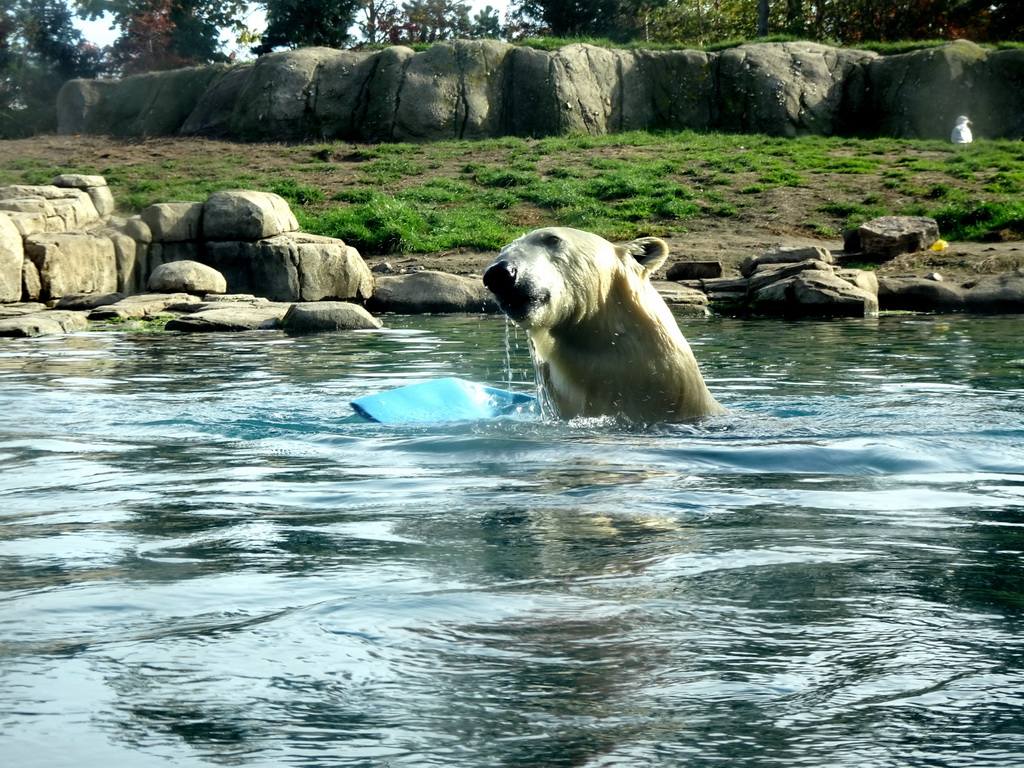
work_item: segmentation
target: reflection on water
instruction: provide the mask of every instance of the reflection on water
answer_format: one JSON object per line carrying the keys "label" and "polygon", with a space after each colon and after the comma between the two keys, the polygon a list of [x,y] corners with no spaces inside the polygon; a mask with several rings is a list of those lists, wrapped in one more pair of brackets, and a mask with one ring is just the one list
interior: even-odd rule
{"label": "reflection on water", "polygon": [[99,334],[0,343],[0,747],[10,765],[603,766],[1017,766],[1024,762],[1024,592],[1024,360],[1015,317],[901,317],[835,322],[683,321],[710,387],[733,412],[705,423],[628,430],[598,422],[509,421],[387,426],[362,422],[348,408],[351,398],[448,374],[488,383],[533,386],[524,340],[512,334],[507,366],[504,323],[499,318],[398,318],[383,332],[296,337],[267,333],[214,336]]}

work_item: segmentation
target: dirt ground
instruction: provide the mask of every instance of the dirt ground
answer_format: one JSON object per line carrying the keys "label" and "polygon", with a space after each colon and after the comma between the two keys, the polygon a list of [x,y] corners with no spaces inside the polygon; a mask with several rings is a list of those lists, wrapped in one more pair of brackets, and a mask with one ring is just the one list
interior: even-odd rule
{"label": "dirt ground", "polygon": [[[827,174],[807,174],[807,183],[798,187],[780,187],[762,192],[756,205],[746,205],[735,215],[724,218],[708,216],[685,221],[689,231],[668,236],[671,254],[668,265],[681,261],[722,261],[728,273],[743,259],[781,245],[824,245],[843,259],[841,240],[817,238],[804,223],[815,218],[815,208],[834,197],[840,182],[846,195],[857,199],[886,193],[877,174],[845,175],[840,181]],[[159,138],[120,140],[94,136],[42,136],[29,139],[0,141],[0,164],[5,168],[87,167],[102,173],[104,169],[161,166],[188,169],[198,157],[206,161],[221,157],[241,174],[250,169],[260,175],[273,174],[278,168],[283,174],[294,175],[298,165],[323,148],[276,144],[245,144],[190,138]],[[1024,241],[982,243],[951,243],[945,251],[909,254],[878,267],[879,274],[924,274],[937,271],[948,279],[1024,269]],[[419,267],[463,274],[480,274],[495,254],[459,250],[432,254],[396,254],[365,257],[372,266],[385,261],[397,272]],[[330,158],[331,174],[322,181],[328,200],[338,186],[358,178],[360,162],[354,147],[350,158],[343,147],[335,145]],[[609,147],[586,151],[621,158],[623,148]],[[317,183],[316,175],[305,174],[303,183]],[[454,173],[450,168],[433,168],[434,173]],[[452,158],[453,165],[462,161]]]}

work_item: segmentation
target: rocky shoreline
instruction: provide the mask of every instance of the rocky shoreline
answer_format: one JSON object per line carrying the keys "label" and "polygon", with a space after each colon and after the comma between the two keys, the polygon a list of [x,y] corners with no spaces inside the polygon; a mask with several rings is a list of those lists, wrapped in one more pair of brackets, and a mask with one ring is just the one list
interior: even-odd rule
{"label": "rocky shoreline", "polygon": [[[341,240],[302,233],[288,204],[275,194],[242,190],[215,192],[203,203],[159,203],[128,219],[115,216],[112,194],[101,176],[61,175],[50,185],[0,187],[0,336],[26,337],[75,332],[98,327],[160,327],[170,331],[197,332],[281,329],[297,333],[382,327],[378,315],[390,313],[494,313],[498,309],[477,275],[378,260],[370,264]],[[886,311],[1024,313],[1024,271],[943,279],[940,274],[890,275],[860,266],[889,263],[906,255],[944,249],[935,221],[914,217],[883,217],[854,230],[841,249],[806,244],[776,247],[736,260],[675,261],[654,284],[679,314],[727,313],[792,317],[864,317]],[[478,254],[469,263],[482,269],[494,254]]]}

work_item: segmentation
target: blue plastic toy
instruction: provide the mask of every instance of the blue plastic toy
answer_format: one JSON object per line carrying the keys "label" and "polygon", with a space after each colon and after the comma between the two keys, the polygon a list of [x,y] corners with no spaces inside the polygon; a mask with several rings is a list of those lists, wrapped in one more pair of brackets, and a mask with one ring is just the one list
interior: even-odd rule
{"label": "blue plastic toy", "polygon": [[382,423],[443,422],[492,418],[533,411],[537,402],[534,396],[495,388],[455,378],[442,378],[404,386],[377,394],[360,397],[352,401],[351,405],[358,414],[368,419]]}

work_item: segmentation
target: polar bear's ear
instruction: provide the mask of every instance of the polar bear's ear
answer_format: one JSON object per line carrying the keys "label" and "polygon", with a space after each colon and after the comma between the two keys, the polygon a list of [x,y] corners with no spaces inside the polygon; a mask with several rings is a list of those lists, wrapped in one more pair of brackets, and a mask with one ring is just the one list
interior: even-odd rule
{"label": "polar bear's ear", "polygon": [[668,256],[668,246],[663,240],[653,237],[646,237],[635,240],[624,245],[625,253],[630,255],[643,267],[645,274],[654,273],[664,262]]}

